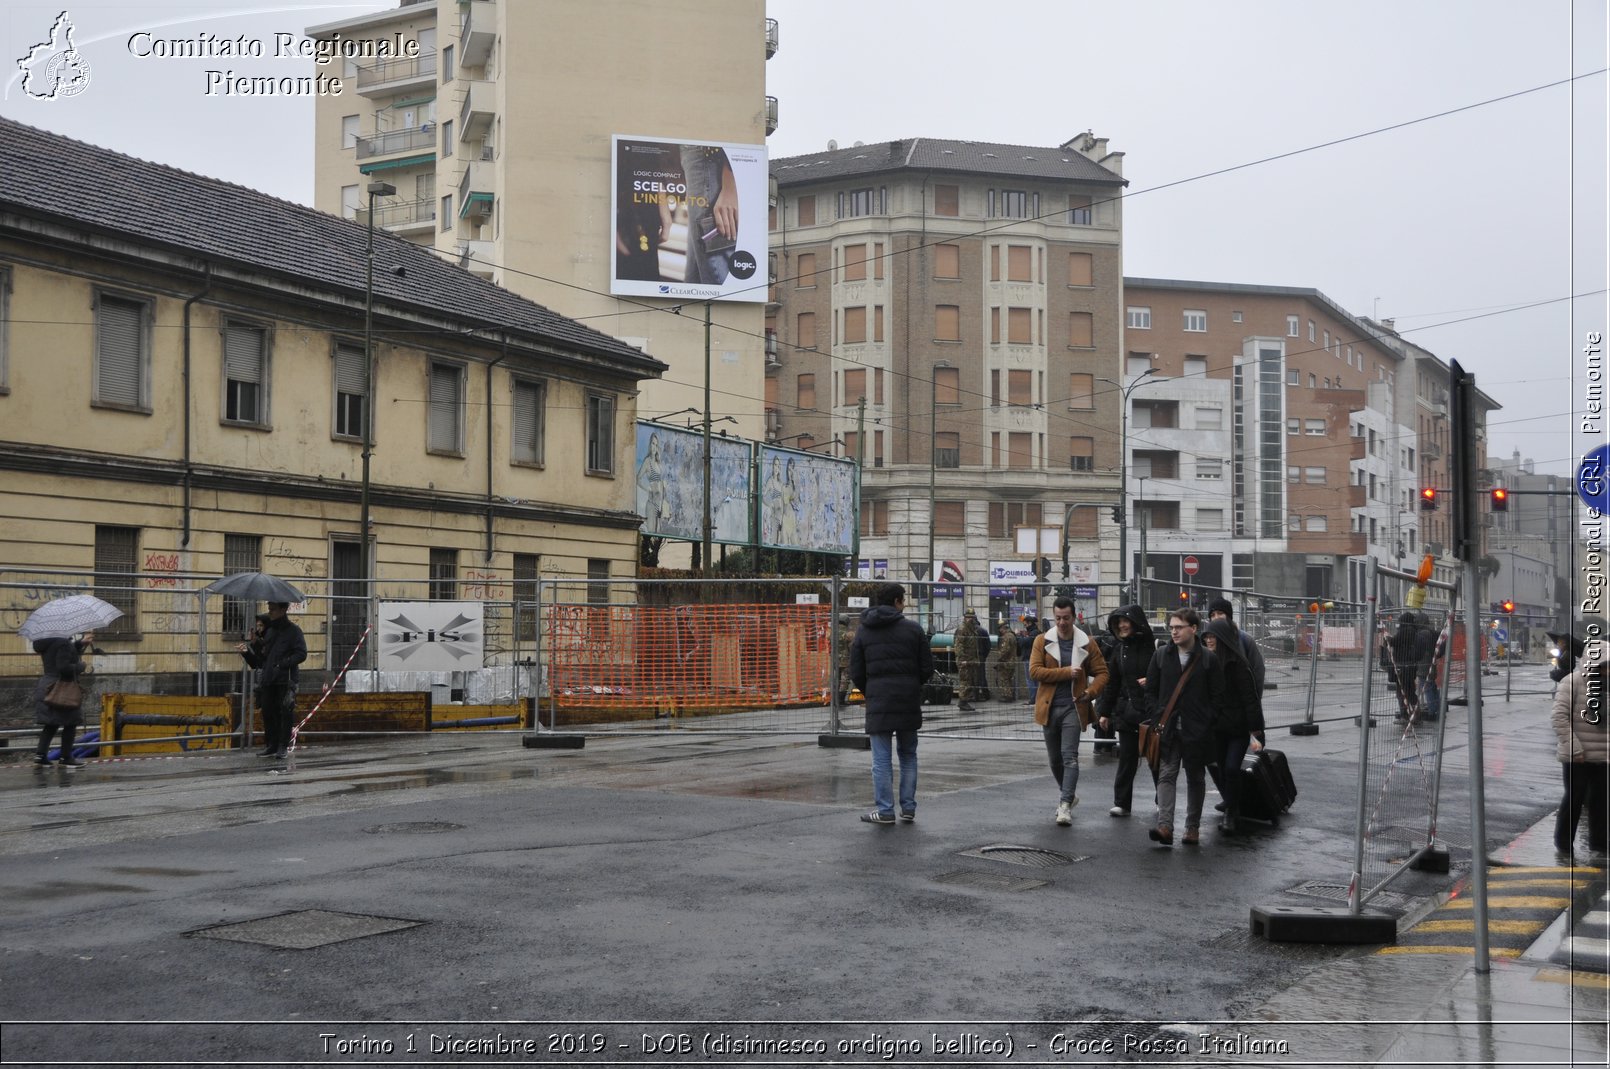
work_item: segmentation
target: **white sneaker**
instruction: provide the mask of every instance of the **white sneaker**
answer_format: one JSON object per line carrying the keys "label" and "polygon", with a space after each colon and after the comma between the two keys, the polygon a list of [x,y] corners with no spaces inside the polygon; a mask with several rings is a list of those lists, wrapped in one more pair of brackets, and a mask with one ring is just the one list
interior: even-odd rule
{"label": "white sneaker", "polygon": [[1056,824],[1063,826],[1069,826],[1072,822],[1072,803],[1063,802],[1059,804],[1055,817]]}
{"label": "white sneaker", "polygon": [[1109,809],[1109,815],[1113,817],[1125,817],[1129,815],[1129,810],[1121,806],[1116,805]]}

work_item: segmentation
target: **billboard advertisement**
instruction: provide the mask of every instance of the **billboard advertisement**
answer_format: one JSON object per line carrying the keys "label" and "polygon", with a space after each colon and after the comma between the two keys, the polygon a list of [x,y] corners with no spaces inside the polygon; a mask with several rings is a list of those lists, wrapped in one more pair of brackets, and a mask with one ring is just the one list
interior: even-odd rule
{"label": "billboard advertisement", "polygon": [[760,269],[767,255],[768,168],[765,146],[714,142],[694,142],[616,135],[612,139],[613,266],[609,292],[619,295],[766,302],[768,278]]}
{"label": "billboard advertisement", "polygon": [[379,669],[383,671],[464,671],[484,668],[484,605],[478,601],[427,601],[423,602],[381,601],[379,605],[377,645],[379,653]]}
{"label": "billboard advertisement", "polygon": [[[703,430],[689,430],[641,420],[636,424],[636,511],[644,517],[642,532],[646,535],[701,542],[703,535]],[[750,544],[751,442],[718,437],[711,438],[711,541],[730,544]]]}
{"label": "billboard advertisement", "polygon": [[850,554],[856,533],[858,492],[854,461],[767,446],[761,446],[761,544],[766,547],[839,554]]}

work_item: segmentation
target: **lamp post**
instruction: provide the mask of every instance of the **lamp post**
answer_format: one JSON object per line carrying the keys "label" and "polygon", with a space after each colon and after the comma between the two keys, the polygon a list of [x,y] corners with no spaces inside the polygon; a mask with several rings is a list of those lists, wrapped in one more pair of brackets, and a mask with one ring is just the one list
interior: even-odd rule
{"label": "lamp post", "polygon": [[[1134,379],[1127,387],[1119,381],[1103,378],[1096,380],[1118,387],[1121,397],[1120,516],[1119,530],[1120,544],[1120,583],[1128,585],[1129,561],[1127,549],[1128,507],[1127,489],[1128,453],[1128,409],[1130,393],[1141,385],[1151,381],[1148,377],[1156,373],[1156,368],[1149,367]],[[1144,557],[1141,564],[1144,570]]]}
{"label": "lamp post", "polygon": [[374,205],[377,196],[394,196],[397,189],[388,182],[372,181],[367,186],[367,219],[365,314],[365,382],[363,402],[363,437],[360,516],[361,568],[366,584],[365,590],[366,606],[370,604],[374,588],[366,582],[371,579],[370,515],[371,459],[374,442],[374,400],[376,375],[373,336],[374,270]]}

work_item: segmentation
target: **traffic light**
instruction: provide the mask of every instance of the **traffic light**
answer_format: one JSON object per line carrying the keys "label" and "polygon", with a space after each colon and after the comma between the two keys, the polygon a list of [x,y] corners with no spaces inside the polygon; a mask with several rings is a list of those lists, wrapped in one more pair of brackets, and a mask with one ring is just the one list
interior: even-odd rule
{"label": "traffic light", "polygon": [[1438,508],[1437,495],[1437,490],[1433,487],[1425,487],[1420,490],[1420,505],[1421,511],[1434,511]]}
{"label": "traffic light", "polygon": [[1189,594],[1184,590],[1179,591],[1179,600],[1182,605],[1189,603]]}
{"label": "traffic light", "polygon": [[1490,491],[1491,512],[1508,512],[1508,493],[1506,488],[1500,487],[1494,487]]}
{"label": "traffic light", "polygon": [[1511,600],[1506,600],[1502,602],[1500,606],[1504,614],[1513,614],[1515,607],[1515,603]]}
{"label": "traffic light", "polygon": [[1122,525],[1123,521],[1123,507],[1116,505],[1112,507],[1112,516],[1114,523]]}
{"label": "traffic light", "polygon": [[1037,580],[1044,581],[1049,578],[1051,570],[1051,564],[1050,559],[1044,556],[1036,557],[1033,563],[1034,574]]}

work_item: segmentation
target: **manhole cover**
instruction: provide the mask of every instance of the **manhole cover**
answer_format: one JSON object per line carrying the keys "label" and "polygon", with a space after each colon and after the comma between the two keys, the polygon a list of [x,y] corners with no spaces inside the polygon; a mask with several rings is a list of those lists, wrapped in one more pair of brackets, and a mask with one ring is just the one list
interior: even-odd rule
{"label": "manhole cover", "polygon": [[963,856],[975,857],[993,861],[1029,867],[1053,867],[1088,860],[1088,856],[1070,855],[1044,848],[1006,844],[993,844],[958,852]]}
{"label": "manhole cover", "polygon": [[[1289,889],[1288,893],[1346,902],[1349,897],[1348,885],[1309,881]],[[1369,900],[1370,905],[1393,909],[1407,910],[1415,901],[1414,897],[1395,892],[1383,891],[1375,894]]]}
{"label": "manhole cover", "polygon": [[286,949],[309,949],[354,939],[412,928],[426,922],[320,910],[303,910],[245,921],[208,927],[187,932],[188,936],[258,944]]}
{"label": "manhole cover", "polygon": [[368,834],[440,833],[461,830],[464,826],[449,822],[417,821],[419,822],[403,822],[379,825],[363,829]]}
{"label": "manhole cover", "polygon": [[955,871],[935,877],[936,882],[947,884],[1013,892],[1025,891],[1047,886],[1047,881],[1000,874],[969,871]]}

